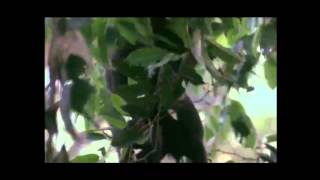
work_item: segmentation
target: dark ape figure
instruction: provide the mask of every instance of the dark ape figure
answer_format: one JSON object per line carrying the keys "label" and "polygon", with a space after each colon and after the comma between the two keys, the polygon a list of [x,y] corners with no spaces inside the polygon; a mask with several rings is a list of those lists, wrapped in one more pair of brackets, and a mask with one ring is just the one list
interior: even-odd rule
{"label": "dark ape figure", "polygon": [[[184,94],[172,104],[170,108],[176,112],[177,116],[177,120],[172,117],[168,112],[168,109],[162,109],[160,116],[159,123],[153,121],[152,134],[151,139],[142,145],[135,144],[131,146],[134,149],[142,149],[135,157],[139,160],[136,162],[160,162],[165,155],[170,154],[178,161],[185,155],[191,162],[207,163],[206,152],[202,141],[203,139],[203,129],[200,118],[196,109],[188,96]],[[108,89],[113,92],[118,87],[122,85],[127,85],[127,75],[114,69],[107,68],[105,76]],[[163,18],[152,18],[153,33],[168,37],[169,38],[175,38],[174,42],[179,40],[177,36],[166,29],[166,20]],[[111,65],[112,64],[118,61],[125,61],[125,58],[136,48],[128,45],[115,49],[110,54]],[[177,53],[184,52],[184,48],[181,39],[178,48],[169,47],[161,42],[156,41],[155,44],[161,47]],[[159,101],[153,108],[155,109],[153,114],[149,119],[155,119],[157,113]],[[169,63],[171,68],[176,72],[180,64],[174,63]],[[159,71],[156,71],[151,81],[155,84],[158,76]],[[138,122],[140,118],[136,118],[134,117],[130,124]],[[117,134],[118,129],[112,129],[113,136]],[[121,162],[128,162],[129,160]]]}

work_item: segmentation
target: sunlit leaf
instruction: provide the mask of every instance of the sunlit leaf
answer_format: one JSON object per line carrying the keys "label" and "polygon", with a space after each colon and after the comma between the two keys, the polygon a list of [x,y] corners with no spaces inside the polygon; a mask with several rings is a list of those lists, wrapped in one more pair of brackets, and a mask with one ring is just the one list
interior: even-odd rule
{"label": "sunlit leaf", "polygon": [[226,48],[230,48],[230,44],[229,44],[228,40],[224,34],[223,32],[222,34],[221,34],[216,38],[216,42],[220,44],[222,47]]}
{"label": "sunlit leaf", "polygon": [[213,39],[211,38],[207,38],[207,40],[211,43],[212,47],[212,49],[211,49],[215,55],[221,58],[222,60],[227,62],[228,63],[235,63],[240,62],[243,60],[238,55],[234,53],[229,49],[225,48],[219,44]]}

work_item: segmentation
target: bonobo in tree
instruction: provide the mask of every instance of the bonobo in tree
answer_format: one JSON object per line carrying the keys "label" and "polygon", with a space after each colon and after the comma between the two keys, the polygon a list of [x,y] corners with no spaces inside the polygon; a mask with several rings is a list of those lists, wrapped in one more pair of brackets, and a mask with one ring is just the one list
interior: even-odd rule
{"label": "bonobo in tree", "polygon": [[[152,125],[151,129],[152,135],[144,144],[135,144],[130,147],[134,149],[142,149],[136,156],[136,160],[130,159],[129,158],[121,162],[160,162],[163,157],[168,154],[171,155],[179,162],[183,156],[187,157],[192,162],[206,163],[207,161],[206,152],[203,143],[203,129],[200,118],[197,111],[189,97],[184,93],[184,89],[181,85],[183,79],[179,75],[178,69],[182,61],[177,62],[170,62],[166,65],[157,69],[151,78],[147,76],[141,79],[150,79],[150,81],[153,86],[148,92],[150,96],[156,96],[156,101],[145,106],[152,106],[153,111],[149,117],[136,117],[139,115],[135,115],[128,125],[129,126],[141,122],[142,118],[146,123],[151,121]],[[126,72],[119,69],[119,64],[126,64],[125,58],[134,50],[140,47],[135,47],[128,45],[124,45],[117,48],[113,49],[110,58],[113,69],[107,69],[106,74],[106,79],[108,83],[108,87],[113,93],[118,86],[127,85],[127,76],[135,80],[136,74],[131,74],[136,72],[142,74],[141,72],[134,71]],[[166,76],[168,74],[164,73],[160,74],[161,68],[165,68],[172,73],[172,77],[168,76],[166,78],[171,79],[175,77],[179,77],[171,84],[165,84],[169,87],[176,88],[171,91],[166,92],[172,98],[169,102],[162,99],[162,95],[157,92],[157,88],[162,87],[158,85],[161,78]],[[156,34],[164,36],[168,35],[168,38],[178,38],[163,28],[166,24],[165,18],[151,18],[153,31]],[[156,41],[155,44],[161,45],[161,49],[168,47],[167,50],[177,53],[184,52],[184,47],[178,46],[178,48],[169,47],[164,44]],[[169,113],[169,109],[173,110],[176,114],[176,119]],[[113,133],[117,133],[117,129],[113,129]],[[128,68],[134,68],[130,66],[125,66]],[[128,153],[133,153],[132,151],[128,151]],[[123,61],[120,63],[117,61]]]}
{"label": "bonobo in tree", "polygon": [[[92,63],[88,48],[84,39],[80,31],[76,29],[74,23],[71,27],[69,20],[66,18],[52,18],[52,37],[48,57],[50,76],[48,104],[49,110],[54,106],[54,97],[56,93],[56,88],[55,86],[56,80],[59,80],[62,86],[61,99],[59,103],[59,107],[61,111],[61,114],[67,130],[71,135],[74,140],[79,140],[79,137],[72,124],[70,117],[70,108],[80,112],[84,109],[78,104],[83,104],[88,99],[88,93],[79,92],[83,90],[89,92],[93,91],[93,88],[89,86],[89,83],[78,77],[92,68]],[[85,93],[87,97],[82,97]],[[77,97],[81,95],[81,98]],[[77,101],[81,99],[81,102]]]}

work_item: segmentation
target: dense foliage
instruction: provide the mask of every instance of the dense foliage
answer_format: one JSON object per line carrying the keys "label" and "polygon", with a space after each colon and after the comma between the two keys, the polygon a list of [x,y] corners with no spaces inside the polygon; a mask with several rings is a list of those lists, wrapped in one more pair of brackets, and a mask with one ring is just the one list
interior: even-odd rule
{"label": "dense foliage", "polygon": [[[70,97],[72,112],[84,118],[86,126],[81,134],[85,135],[87,142],[106,140],[110,143],[99,148],[100,155],[93,152],[83,155],[72,155],[71,149],[67,151],[64,145],[62,149],[50,150],[46,146],[46,154],[53,153],[54,159],[47,162],[103,162],[112,148],[117,147],[119,161],[125,159],[123,162],[139,162],[139,156],[135,157],[129,153],[138,154],[133,150],[138,145],[142,145],[157,138],[160,133],[153,134],[153,127],[157,127],[158,120],[169,113],[173,118],[186,119],[194,112],[188,112],[178,113],[184,108],[176,107],[176,103],[185,92],[197,109],[197,113],[204,113],[204,118],[200,115],[204,131],[203,138],[207,154],[208,162],[215,162],[215,158],[219,152],[224,152],[220,149],[220,145],[232,133],[236,140],[243,149],[251,149],[251,157],[242,157],[241,162],[276,162],[276,148],[269,143],[276,141],[276,133],[266,137],[258,137],[256,129],[241,103],[228,97],[229,91],[233,88],[239,90],[243,89],[248,92],[255,91],[254,85],[249,83],[248,79],[254,74],[253,69],[264,58],[264,70],[266,79],[271,90],[277,87],[277,73],[276,18],[126,18],[68,18],[68,29],[79,30],[84,38],[92,57],[93,67],[85,77],[74,80]],[[112,89],[108,88],[108,84],[112,81],[106,77],[108,70],[116,71],[128,79],[127,84],[122,84]],[[46,129],[53,134],[57,133],[57,111],[46,112]],[[77,56],[70,56],[66,65],[70,77],[75,76],[82,65],[77,62]],[[132,48],[122,61],[111,61],[112,54],[125,47]],[[46,18],[46,43],[53,38],[52,31],[51,18]],[[130,124],[137,119],[143,119],[142,125]],[[119,130],[117,134],[110,132],[110,127]],[[189,162],[185,158],[181,158],[179,162]],[[178,137],[168,137],[179,141]],[[188,125],[192,128],[198,125]],[[188,154],[188,150],[181,150]],[[140,159],[149,159],[145,156]],[[240,160],[231,160],[235,162]]]}

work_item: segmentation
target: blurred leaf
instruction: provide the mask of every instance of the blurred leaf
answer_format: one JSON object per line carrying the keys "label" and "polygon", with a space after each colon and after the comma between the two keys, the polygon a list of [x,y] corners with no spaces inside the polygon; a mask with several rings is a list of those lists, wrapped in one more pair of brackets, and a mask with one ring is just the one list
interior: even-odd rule
{"label": "blurred leaf", "polygon": [[247,147],[253,148],[255,146],[256,140],[256,134],[255,129],[252,123],[250,118],[246,115],[245,111],[241,104],[238,101],[232,100],[230,105],[228,106],[228,110],[231,121],[231,124],[235,132],[236,137],[240,137],[240,143]]}
{"label": "blurred leaf", "polygon": [[227,38],[226,37],[224,33],[220,34],[216,39],[216,42],[220,44],[222,47],[226,48],[230,48],[230,45]]}
{"label": "blurred leaf", "polygon": [[91,46],[91,44],[95,37],[95,34],[93,34],[92,25],[92,23],[89,23],[81,27],[81,29],[80,29],[82,34],[83,34],[89,47]]}
{"label": "blurred leaf", "polygon": [[149,94],[148,90],[149,91],[151,87],[147,87],[151,85],[149,85],[142,83],[138,83],[138,84],[122,86],[118,87],[115,91],[116,95],[117,94],[127,102],[129,103],[134,101],[140,96],[144,95],[144,96]]}
{"label": "blurred leaf", "polygon": [[246,89],[247,89],[251,88],[249,87],[247,82],[250,74],[251,71],[252,73],[252,70],[257,63],[258,61],[259,60],[252,55],[246,55],[245,60],[245,61],[241,67],[240,65],[240,68],[238,72],[236,73],[237,75],[236,79],[237,85]]}
{"label": "blurred leaf", "polygon": [[213,131],[207,126],[205,126],[204,129],[205,141],[207,141],[213,137],[214,135]]}
{"label": "blurred leaf", "polygon": [[259,45],[261,38],[261,29],[259,28],[255,31],[252,41],[251,49],[252,55],[256,58],[258,58],[259,55],[258,54],[257,49]]}
{"label": "blurred leaf", "polygon": [[171,30],[175,33],[181,38],[183,42],[185,47],[188,48],[189,46],[189,41],[190,41],[188,32],[187,31],[187,19],[185,18],[173,18],[169,21],[168,28]]}
{"label": "blurred leaf", "polygon": [[[255,46],[255,42],[254,44],[253,41],[255,34],[251,34],[251,35],[244,36],[241,40],[243,43],[243,48],[246,52],[248,55],[252,55],[254,54],[253,49],[258,47],[253,47]],[[256,40],[258,40],[258,37],[256,37]]]}
{"label": "blurred leaf", "polygon": [[126,126],[126,122],[122,116],[114,107],[112,103],[111,98],[107,91],[105,90],[104,90],[100,92],[100,95],[99,95],[102,102],[101,103],[102,105],[99,110],[98,113],[114,127],[121,129],[125,127]]}
{"label": "blurred leaf", "polygon": [[277,134],[273,134],[266,136],[267,142],[270,142],[277,141]]}
{"label": "blurred leaf", "polygon": [[212,27],[211,26],[212,18],[188,18],[188,24],[191,28],[196,29],[200,29],[204,34],[211,35],[212,33],[212,29],[211,29]]}
{"label": "blurred leaf", "polygon": [[277,149],[276,148],[272,146],[267,143],[265,144],[267,149],[269,149],[272,153],[277,154]]}
{"label": "blurred leaf", "polygon": [[130,113],[130,115],[139,117],[144,118],[149,118],[154,113],[154,109],[156,104],[158,101],[158,99],[154,96],[146,96],[133,100],[127,104],[122,107],[122,109],[129,113]]}
{"label": "blurred leaf", "polygon": [[158,47],[173,53],[180,54],[186,51],[186,50],[183,39],[181,39],[179,35],[175,33],[176,29],[177,31],[178,29],[172,27],[172,25],[170,21],[176,21],[172,18],[168,20],[168,18],[151,18],[156,47]]}
{"label": "blurred leaf", "polygon": [[157,83],[157,90],[156,94],[159,96],[160,102],[163,108],[166,109],[179,97],[180,97],[183,92],[184,92],[184,88],[181,85],[181,80],[177,79],[177,78],[174,71],[173,70],[170,65],[166,64],[160,70],[159,75],[160,77],[158,82]]}
{"label": "blurred leaf", "polygon": [[112,25],[108,25],[106,31],[105,35],[106,41],[106,43],[108,47],[115,47],[119,42],[118,43],[120,36],[120,35],[116,28]]}
{"label": "blurred leaf", "polygon": [[270,56],[271,57],[267,57],[266,62],[265,60],[264,67],[265,77],[270,88],[273,89],[277,86],[277,69],[274,57]]}
{"label": "blurred leaf", "polygon": [[130,128],[126,128],[121,131],[117,135],[113,137],[111,144],[113,146],[121,146],[119,147],[127,146],[131,145],[142,139],[144,136],[143,132],[144,132],[141,128],[135,127],[128,127]]}
{"label": "blurred leaf", "polygon": [[229,115],[231,119],[236,119],[242,116],[242,115],[245,111],[243,107],[240,102],[233,100],[231,100],[231,103],[228,108]]}
{"label": "blurred leaf", "polygon": [[107,62],[107,49],[105,33],[106,32],[107,18],[95,18],[94,22],[93,20],[92,28],[93,34],[95,34],[97,36],[97,40],[99,53],[99,58],[96,59],[103,64],[106,64]]}
{"label": "blurred leaf", "polygon": [[210,116],[210,120],[209,123],[210,125],[214,130],[216,132],[220,129],[220,125],[218,119],[215,117],[214,116]]}
{"label": "blurred leaf", "polygon": [[221,23],[214,22],[211,24],[212,34],[212,35],[214,38],[219,36],[220,35],[224,33],[224,25]]}
{"label": "blurred leaf", "polygon": [[242,61],[241,57],[234,53],[229,49],[227,49],[223,47],[219,44],[212,38],[207,38],[207,40],[212,44],[210,44],[212,48],[210,49],[214,52],[211,53],[213,53],[224,61],[228,63],[233,63],[231,64],[237,63]]}
{"label": "blurred leaf", "polygon": [[72,160],[71,159],[71,163],[95,163],[99,160],[99,156],[95,154],[88,154],[86,155],[78,156]]}
{"label": "blurred leaf", "polygon": [[92,141],[94,141],[106,139],[106,138],[103,134],[99,133],[92,132],[88,132],[87,134],[86,132],[86,138]]}
{"label": "blurred leaf", "polygon": [[122,106],[126,105],[126,101],[123,99],[118,95],[113,93],[111,96],[111,100],[113,105],[117,111],[121,113],[123,115],[128,114],[122,110],[121,106]]}
{"label": "blurred leaf", "polygon": [[138,32],[143,36],[147,45],[152,45],[153,43],[152,35],[152,30],[150,18],[134,18],[134,24],[137,31]]}
{"label": "blurred leaf", "polygon": [[127,58],[128,63],[135,66],[143,66],[145,67],[151,64],[155,63],[163,58],[167,53],[167,51],[159,48],[142,48],[137,50],[136,50],[129,54],[129,55]]}
{"label": "blurred leaf", "polygon": [[272,22],[274,23],[271,23],[264,25],[261,26],[261,40],[260,44],[261,48],[267,49],[270,48],[274,48],[272,47],[276,46],[277,34],[276,26],[276,22]]}
{"label": "blurred leaf", "polygon": [[195,85],[199,85],[204,83],[202,76],[200,76],[197,72],[195,68],[196,62],[196,61],[192,55],[190,55],[180,63],[179,69],[179,73],[185,80],[189,81]]}
{"label": "blurred leaf", "polygon": [[121,36],[125,38],[130,44],[135,45],[137,41],[143,41],[145,44],[144,40],[143,36],[142,36],[138,33],[134,24],[132,20],[130,20],[127,18],[118,18],[116,22],[115,21],[115,25],[119,32]]}
{"label": "blurred leaf", "polygon": [[122,74],[127,76],[138,82],[143,82],[145,83],[149,81],[148,74],[147,70],[145,68],[138,66],[131,66],[126,62],[128,61],[117,61],[112,64],[116,67],[117,71],[118,71]]}

